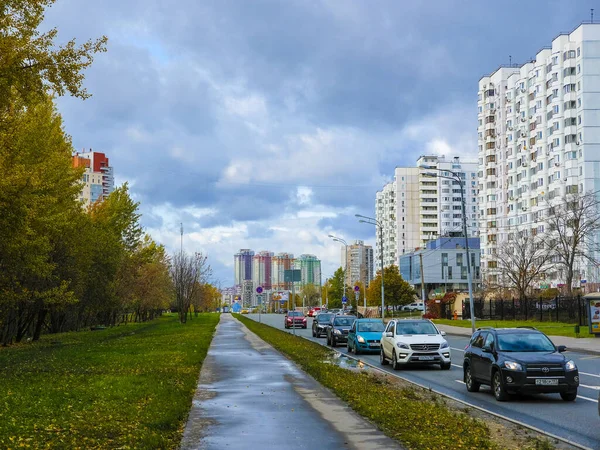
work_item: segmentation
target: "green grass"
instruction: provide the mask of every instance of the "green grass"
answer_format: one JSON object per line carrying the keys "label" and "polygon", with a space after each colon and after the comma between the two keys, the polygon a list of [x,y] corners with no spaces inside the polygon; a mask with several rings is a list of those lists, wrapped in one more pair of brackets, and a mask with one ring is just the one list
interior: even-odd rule
{"label": "green grass", "polygon": [[44,336],[39,342],[0,349],[0,448],[86,448],[142,448],[153,449],[178,447],[196,386],[200,368],[208,350],[219,316],[215,314],[203,314],[184,325],[179,324],[175,315],[167,315],[148,323],[127,325],[99,331],[77,332]]}
{"label": "green grass", "polygon": [[236,314],[237,318],[253,332],[298,364],[301,368],[348,403],[354,410],[376,424],[389,436],[402,442],[409,449],[455,449],[462,448],[493,449],[498,447],[490,440],[490,431],[483,421],[475,419],[464,413],[449,410],[436,394],[429,395],[424,391],[408,388],[400,388],[379,377],[367,373],[350,371],[326,362],[333,352],[325,347]]}
{"label": "green grass", "polygon": [[[570,324],[558,322],[521,321],[503,320],[476,320],[476,327],[484,327],[507,328],[521,326],[532,326],[550,336],[581,337],[593,337],[587,326],[580,326],[580,336],[575,335],[575,323]],[[434,319],[432,321],[438,324],[448,325],[466,328],[471,328],[471,324],[470,320],[460,320]]]}

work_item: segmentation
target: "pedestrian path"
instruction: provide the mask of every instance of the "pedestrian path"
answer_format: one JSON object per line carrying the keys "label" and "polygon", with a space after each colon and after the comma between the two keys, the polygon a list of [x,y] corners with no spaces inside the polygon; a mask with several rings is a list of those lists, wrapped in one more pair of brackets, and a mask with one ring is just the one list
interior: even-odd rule
{"label": "pedestrian path", "polygon": [[[555,345],[565,345],[568,350],[585,352],[588,353],[596,353],[600,354],[600,338],[577,338],[561,336],[555,336],[549,335],[549,336]],[[440,324],[435,324],[439,329],[449,334],[463,336],[471,336],[471,328],[466,328]]]}
{"label": "pedestrian path", "polygon": [[265,342],[252,333],[229,314],[223,314],[203,365],[198,386],[185,430],[181,449],[313,449],[317,448],[354,449],[401,449],[398,444],[381,433],[377,428],[355,413],[344,403]]}

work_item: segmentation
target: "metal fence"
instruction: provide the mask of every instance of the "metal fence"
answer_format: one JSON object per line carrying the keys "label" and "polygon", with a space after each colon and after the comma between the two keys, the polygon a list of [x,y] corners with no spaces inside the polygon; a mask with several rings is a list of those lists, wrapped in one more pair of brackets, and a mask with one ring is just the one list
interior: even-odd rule
{"label": "metal fence", "polygon": [[[488,300],[474,299],[475,318],[485,320],[522,320],[549,321],[578,324],[584,326],[588,324],[588,309],[580,296],[574,297],[557,297],[550,300],[535,298],[523,300],[515,299]],[[470,318],[470,306],[468,301],[463,302],[462,318]],[[446,317],[450,311],[444,310],[442,317]]]}

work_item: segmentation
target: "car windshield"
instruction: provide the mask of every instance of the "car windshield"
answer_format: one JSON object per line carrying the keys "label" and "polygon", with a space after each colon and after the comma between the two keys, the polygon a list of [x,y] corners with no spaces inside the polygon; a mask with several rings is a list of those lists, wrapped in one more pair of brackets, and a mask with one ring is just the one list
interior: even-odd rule
{"label": "car windshield", "polygon": [[396,328],[396,335],[417,335],[434,334],[438,334],[437,330],[433,324],[429,322],[405,322],[407,323],[398,322]]}
{"label": "car windshield", "polygon": [[381,322],[361,322],[363,323],[359,323],[357,327],[357,331],[362,332],[383,332],[385,327],[385,325]]}
{"label": "car windshield", "polygon": [[498,334],[498,350],[510,352],[554,352],[555,348],[551,341],[544,335],[540,333],[516,333],[514,334]]}
{"label": "car windshield", "polygon": [[350,317],[338,317],[334,319],[334,325],[339,326],[351,326],[356,318]]}
{"label": "car windshield", "polygon": [[304,315],[300,312],[297,312],[293,311],[288,313],[288,316],[296,316],[296,317]]}
{"label": "car windshield", "polygon": [[329,321],[333,315],[334,314],[319,314],[317,317],[318,321],[321,322]]}

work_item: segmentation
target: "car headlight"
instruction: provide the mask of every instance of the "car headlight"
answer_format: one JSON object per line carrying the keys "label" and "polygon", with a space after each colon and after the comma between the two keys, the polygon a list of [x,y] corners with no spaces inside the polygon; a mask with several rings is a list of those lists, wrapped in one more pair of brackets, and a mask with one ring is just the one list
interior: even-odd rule
{"label": "car headlight", "polygon": [[398,348],[407,349],[409,349],[409,346],[406,344],[401,342],[397,342],[397,344],[396,344]]}
{"label": "car headlight", "polygon": [[341,334],[341,331],[337,329],[334,329],[334,333],[337,334]]}
{"label": "car headlight", "polygon": [[568,371],[578,370],[577,369],[577,367],[574,361],[573,360],[569,360],[565,365],[565,369]]}
{"label": "car headlight", "polygon": [[365,340],[362,336],[358,335],[357,336],[357,341],[361,343],[365,343]]}
{"label": "car headlight", "polygon": [[504,363],[504,367],[510,370],[518,371],[522,371],[523,370],[521,364],[518,363],[513,361],[505,361]]}
{"label": "car headlight", "polygon": [[448,342],[446,341],[445,341],[441,344],[440,348],[442,349],[444,348],[448,348],[449,346]]}

